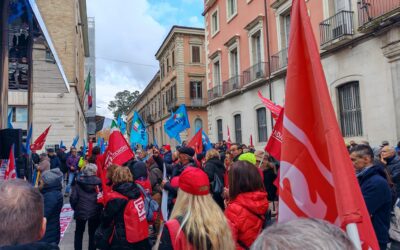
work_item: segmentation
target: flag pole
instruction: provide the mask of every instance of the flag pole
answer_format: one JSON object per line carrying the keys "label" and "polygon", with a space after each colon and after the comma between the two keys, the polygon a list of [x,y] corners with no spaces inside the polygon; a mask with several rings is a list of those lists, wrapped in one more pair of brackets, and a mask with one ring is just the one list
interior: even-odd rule
{"label": "flag pole", "polygon": [[359,235],[358,230],[356,223],[350,223],[346,225],[346,230],[349,237],[356,249],[361,250],[361,244]]}

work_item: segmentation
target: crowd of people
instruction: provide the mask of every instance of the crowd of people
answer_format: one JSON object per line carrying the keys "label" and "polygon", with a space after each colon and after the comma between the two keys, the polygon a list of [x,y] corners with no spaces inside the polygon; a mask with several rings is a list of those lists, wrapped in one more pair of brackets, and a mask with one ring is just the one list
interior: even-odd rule
{"label": "crowd of people", "polygon": [[[266,152],[242,144],[221,142],[206,152],[196,154],[194,149],[183,144],[172,151],[170,144],[159,148],[153,145],[135,150],[135,157],[120,166],[112,164],[101,177],[100,148],[94,147],[89,157],[72,146],[68,152],[64,146],[56,152],[52,149],[39,155],[34,152],[32,157],[39,177],[35,187],[22,180],[6,180],[0,187],[0,218],[5,218],[0,224],[0,249],[57,249],[60,242],[60,214],[64,202],[69,202],[74,212],[75,226],[74,249],[82,249],[83,238],[87,223],[89,238],[89,249],[277,249],[355,249],[348,237],[341,229],[322,220],[302,219],[280,224],[274,223],[279,213],[276,180],[280,163]],[[367,207],[381,249],[395,249],[400,238],[393,227],[400,223],[392,223],[400,220],[400,205],[397,198],[400,193],[400,170],[399,147],[393,148],[385,140],[378,148],[371,148],[367,142],[356,143],[352,140],[347,146]],[[164,201],[167,209],[162,211]],[[102,183],[102,178],[106,178],[106,184]]]}

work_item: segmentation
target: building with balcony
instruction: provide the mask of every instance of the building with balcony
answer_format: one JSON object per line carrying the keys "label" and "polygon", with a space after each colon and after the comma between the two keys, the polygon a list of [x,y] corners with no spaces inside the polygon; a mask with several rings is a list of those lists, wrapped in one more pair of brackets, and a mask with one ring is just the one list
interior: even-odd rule
{"label": "building with balcony", "polygon": [[206,70],[204,29],[178,26],[173,26],[158,50],[155,55],[160,64],[160,70],[155,75],[137,100],[133,105],[128,115],[128,124],[131,121],[134,111],[138,111],[148,127],[149,137],[149,142],[156,142],[160,145],[165,144],[177,145],[176,141],[169,138],[164,131],[164,125],[166,120],[170,118],[170,114],[175,111],[182,104],[186,105],[191,128],[181,134],[181,139],[186,140],[191,138],[199,128],[203,128],[204,131],[208,132],[207,109],[207,100],[205,80]]}
{"label": "building with balcony", "polygon": [[[373,145],[377,145],[383,140],[389,140],[393,145],[400,137],[400,86],[399,50],[400,36],[399,24],[400,6],[399,0],[307,0],[306,4],[316,40],[320,47],[321,60],[323,65],[334,108],[345,140],[368,140]],[[206,42],[209,132],[211,141],[220,141],[227,138],[227,127],[230,128],[232,141],[248,144],[252,134],[255,146],[259,148],[264,146],[272,130],[273,120],[270,113],[256,96],[259,89],[263,95],[280,105],[284,105],[285,95],[286,69],[288,61],[288,45],[290,29],[290,20],[291,0],[256,1],[220,0],[205,0],[204,16],[205,20]]]}

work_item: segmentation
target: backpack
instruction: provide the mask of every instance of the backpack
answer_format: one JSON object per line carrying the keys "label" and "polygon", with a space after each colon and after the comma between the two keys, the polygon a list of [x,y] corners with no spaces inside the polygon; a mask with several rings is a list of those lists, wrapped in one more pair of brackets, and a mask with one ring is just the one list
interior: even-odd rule
{"label": "backpack", "polygon": [[109,194],[110,198],[109,201],[115,198],[128,200],[128,201],[124,209],[124,219],[126,239],[129,243],[136,243],[144,240],[149,237],[148,227],[148,223],[146,219],[146,214],[145,203],[143,197],[141,196],[137,199],[131,199],[117,192],[112,192]]}
{"label": "backpack", "polygon": [[154,214],[159,210],[159,205],[144,189],[140,184],[137,184],[137,185],[141,191],[141,192],[144,196],[144,203],[146,214],[146,218],[148,222],[153,222],[155,218]]}
{"label": "backpack", "polygon": [[222,194],[224,190],[224,185],[223,183],[217,174],[214,174],[214,179],[212,183],[211,182],[212,192],[214,194]]}

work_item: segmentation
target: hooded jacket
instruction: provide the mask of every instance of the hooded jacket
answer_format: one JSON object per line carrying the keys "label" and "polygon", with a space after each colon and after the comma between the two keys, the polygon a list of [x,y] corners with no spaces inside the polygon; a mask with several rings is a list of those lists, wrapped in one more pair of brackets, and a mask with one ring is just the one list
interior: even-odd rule
{"label": "hooded jacket", "polygon": [[74,212],[74,218],[76,219],[87,220],[96,216],[99,216],[101,211],[101,206],[97,202],[97,189],[100,189],[101,181],[97,176],[81,176],[77,181],[75,185],[73,186],[72,191],[70,198],[71,207],[73,208]]}
{"label": "hooded jacket", "polygon": [[[225,177],[224,179],[225,171],[225,167],[222,161],[217,158],[210,158],[205,164],[204,172],[207,174],[210,184],[212,184],[214,180],[214,176],[217,175],[224,186],[225,186]],[[212,197],[215,201],[221,208],[222,209],[224,209],[224,202],[223,198],[221,194],[216,194],[212,193]],[[211,191],[212,192],[212,189],[210,189]]]}
{"label": "hooded jacket", "polygon": [[61,168],[61,162],[59,158],[55,155],[51,156],[48,156],[50,160],[50,168],[52,169],[57,168]]}
{"label": "hooded jacket", "polygon": [[[147,239],[133,244],[129,243],[126,239],[124,217],[124,210],[129,200],[117,198],[108,201],[102,215],[102,226],[107,227],[111,227],[113,223],[115,225],[115,229],[111,244],[111,249],[150,249]],[[141,195],[140,190],[135,183],[121,183],[113,186],[113,192],[117,192],[123,195],[129,199],[138,199]]]}
{"label": "hooded jacket", "polygon": [[357,176],[361,189],[368,211],[370,215],[371,219],[379,244],[385,244],[389,242],[389,237],[390,217],[392,197],[390,188],[386,178],[385,172],[381,166],[373,166],[358,174]]}
{"label": "hooded jacket", "polygon": [[229,221],[232,230],[232,234],[236,242],[237,249],[243,249],[242,245],[248,248],[253,244],[259,234],[262,230],[262,226],[264,222],[260,217],[264,217],[268,209],[268,203],[267,196],[266,192],[260,191],[256,191],[254,192],[242,193],[238,195],[235,199],[229,202],[227,208],[226,206],[225,215]]}

